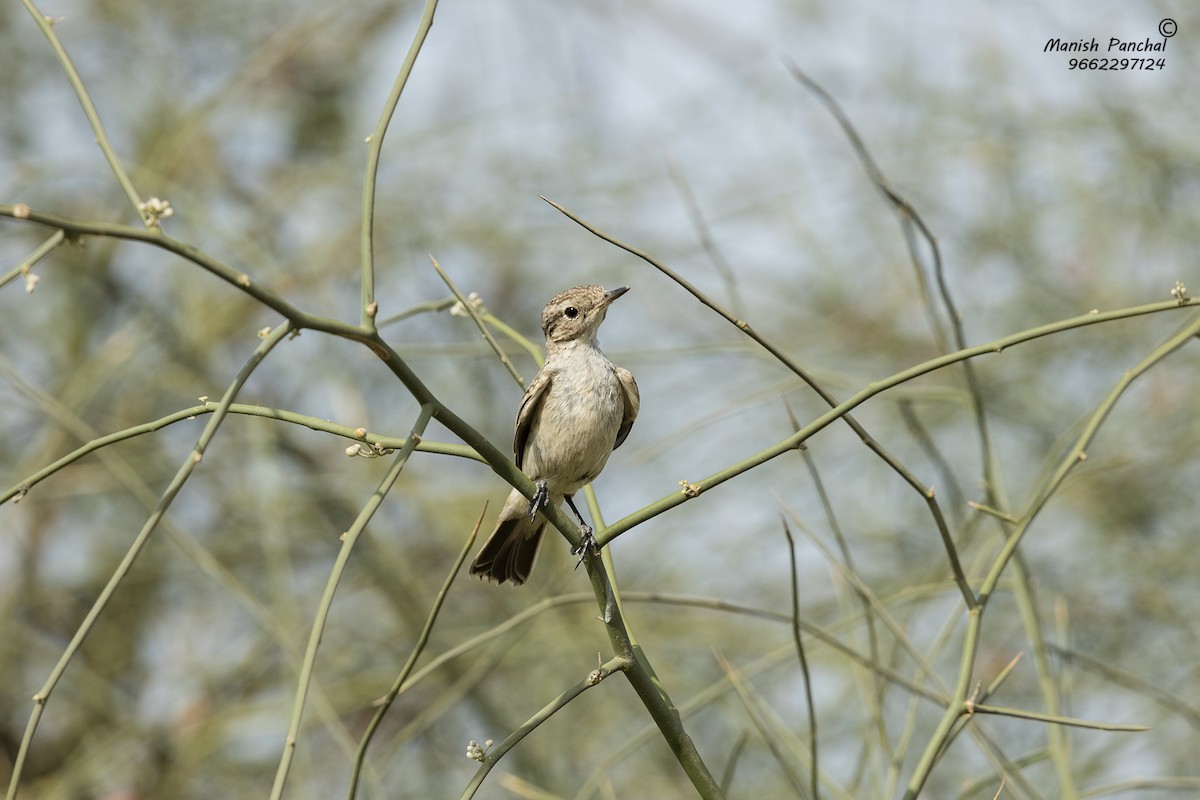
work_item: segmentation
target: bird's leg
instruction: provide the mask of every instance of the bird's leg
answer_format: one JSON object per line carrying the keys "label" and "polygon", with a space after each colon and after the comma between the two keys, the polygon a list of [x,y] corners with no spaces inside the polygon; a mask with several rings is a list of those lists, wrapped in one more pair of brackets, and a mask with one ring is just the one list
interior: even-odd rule
{"label": "bird's leg", "polygon": [[568,495],[565,499],[578,520],[580,525],[581,533],[581,540],[580,545],[571,551],[573,555],[596,554],[598,550],[591,526],[586,523],[573,501],[573,495]]}
{"label": "bird's leg", "polygon": [[537,488],[535,493],[529,504],[528,511],[531,522],[536,516],[548,503],[548,496],[547,483],[545,479],[540,479],[535,482]]}

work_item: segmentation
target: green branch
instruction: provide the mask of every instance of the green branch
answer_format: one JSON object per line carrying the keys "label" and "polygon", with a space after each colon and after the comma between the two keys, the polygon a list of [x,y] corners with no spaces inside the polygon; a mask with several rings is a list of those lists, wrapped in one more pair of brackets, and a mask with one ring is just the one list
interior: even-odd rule
{"label": "green branch", "polygon": [[122,189],[146,227],[157,231],[157,216],[147,212],[138,193],[111,144],[98,113],[82,80],[72,61],[54,31],[52,20],[37,9],[31,0],[21,0],[24,5],[53,49],[67,78],[75,92],[93,132],[96,141]]}
{"label": "green branch", "polygon": [[361,325],[364,330],[375,331],[375,319],[378,309],[374,296],[374,278],[373,237],[375,218],[375,206],[376,184],[383,141],[389,125],[424,42],[432,26],[438,0],[427,0],[415,35],[405,59],[390,92],[374,132],[368,138],[369,144],[366,171],[363,188],[360,235],[362,312]]}
{"label": "green branch", "polygon": [[898,385],[964,360],[990,354],[997,354],[1010,347],[1064,331],[1134,317],[1200,306],[1200,300],[1190,298],[1182,302],[1167,301],[1105,312],[1089,313],[1015,333],[986,343],[934,358],[870,384],[782,441],[694,483],[687,482],[682,491],[673,493],[618,520],[596,535],[597,545],[604,546],[628,530],[716,487],[782,454],[798,448],[806,440],[864,402]]}
{"label": "green branch", "polygon": [[[37,484],[79,459],[113,444],[157,431],[179,422],[193,420],[197,417],[218,411],[219,403],[206,401],[199,405],[184,409],[152,421],[94,438],[85,444],[26,477],[0,495],[0,505],[15,497],[18,501]],[[353,428],[306,415],[255,404],[232,403],[227,410],[228,414],[262,417],[299,426],[366,444],[371,454],[386,455],[407,445],[408,439],[374,434],[362,428]],[[482,461],[474,450],[464,445],[423,440],[416,443],[415,450]]]}

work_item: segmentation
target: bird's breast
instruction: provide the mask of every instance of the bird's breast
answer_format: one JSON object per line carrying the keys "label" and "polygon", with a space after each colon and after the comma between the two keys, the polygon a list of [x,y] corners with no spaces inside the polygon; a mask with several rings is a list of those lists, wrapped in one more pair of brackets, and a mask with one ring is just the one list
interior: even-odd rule
{"label": "bird's breast", "polygon": [[623,402],[620,385],[611,363],[603,355],[579,352],[554,364],[556,373],[531,429],[526,452],[526,469],[531,478],[547,480],[548,490],[555,494],[571,494],[600,474],[612,450],[623,414]]}

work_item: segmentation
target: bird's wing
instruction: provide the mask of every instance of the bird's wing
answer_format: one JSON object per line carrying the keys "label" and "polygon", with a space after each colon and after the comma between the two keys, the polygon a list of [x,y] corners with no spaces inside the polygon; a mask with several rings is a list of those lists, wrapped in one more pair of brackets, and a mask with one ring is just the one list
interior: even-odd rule
{"label": "bird's wing", "polygon": [[615,367],[614,371],[618,379],[622,393],[623,407],[623,414],[621,423],[617,433],[613,449],[618,448],[626,439],[638,414],[640,406],[640,395],[636,381],[629,371],[620,367]]}
{"label": "bird's wing", "polygon": [[534,422],[537,418],[542,402],[546,397],[556,370],[543,368],[535,377],[526,390],[518,410],[515,424],[514,443],[515,466],[522,470],[527,441]]}

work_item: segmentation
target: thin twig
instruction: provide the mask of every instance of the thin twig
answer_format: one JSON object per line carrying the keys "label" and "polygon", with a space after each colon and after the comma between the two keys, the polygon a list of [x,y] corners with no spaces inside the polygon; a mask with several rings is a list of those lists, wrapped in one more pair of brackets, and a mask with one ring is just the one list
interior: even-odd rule
{"label": "thin twig", "polygon": [[457,301],[454,297],[449,297],[438,300],[419,303],[377,322],[377,326],[381,328],[423,313],[440,312],[453,307]]}
{"label": "thin twig", "polygon": [[303,663],[298,677],[290,721],[271,793],[270,800],[278,800],[282,795],[297,744],[302,719],[313,674],[318,650],[336,590],[358,539],[396,481],[433,415],[433,405],[423,405],[405,446],[398,453],[375,491],[364,505],[352,525],[342,536],[342,545],[331,569],[312,624]]}
{"label": "thin twig", "polygon": [[548,703],[501,742],[480,757],[481,765],[461,796],[464,800],[473,797],[490,771],[509,750],[531,732],[585,691],[597,685],[611,674],[629,669],[629,661],[626,657],[617,656],[602,664],[594,671],[574,684]]}
{"label": "thin twig", "polygon": [[486,324],[470,299],[461,292],[433,255],[429,253],[429,257],[436,272],[451,291],[458,303],[472,320],[502,364],[522,389],[526,388],[526,382],[510,359],[492,335]]}
{"label": "thin twig", "polygon": [[138,193],[111,144],[97,110],[73,62],[55,33],[50,18],[40,12],[31,0],[21,0],[24,5],[53,49],[67,78],[75,92],[93,132],[96,141],[122,189],[139,217],[148,229],[157,225],[157,217],[147,212]]}
{"label": "thin twig", "polygon": [[[159,430],[182,421],[191,421],[198,417],[216,412],[219,407],[219,402],[206,401],[199,405],[183,409],[158,419],[101,436],[93,436],[83,445],[24,478],[0,495],[0,505],[14,498],[20,499],[37,484],[79,459],[117,443]],[[405,446],[406,439],[375,434],[364,430],[334,423],[312,416],[256,404],[232,403],[226,412],[233,415],[257,416],[303,427],[365,444],[373,451],[384,454]],[[433,441],[424,438],[415,446],[418,451],[446,455],[478,461],[483,461],[476,451],[466,445]],[[16,378],[0,356],[0,373],[12,380]]]}
{"label": "thin twig", "polygon": [[369,745],[383,718],[391,707],[427,644],[430,634],[447,596],[450,588],[472,548],[487,511],[486,501],[480,514],[443,583],[410,654],[388,692],[379,702],[375,713],[362,737],[354,760],[347,793],[348,800],[355,800],[360,775]]}
{"label": "thin twig", "polygon": [[432,26],[437,6],[437,0],[426,0],[420,22],[404,61],[392,87],[374,131],[368,138],[368,149],[366,170],[363,187],[360,230],[361,274],[361,325],[364,330],[374,331],[375,319],[378,309],[375,299],[375,271],[373,255],[376,189],[376,184],[383,142],[389,125],[425,40]]}
{"label": "thin twig", "polygon": [[816,712],[809,669],[800,629],[799,582],[795,548],[795,541],[785,518],[780,516],[789,551],[791,582],[792,620],[792,633],[801,669],[807,706],[809,713],[810,752],[812,761],[810,774],[811,790],[814,799],[819,798],[818,745]]}
{"label": "thin twig", "polygon": [[718,663],[742,704],[747,714],[759,733],[764,742],[799,797],[805,797],[805,784],[795,767],[780,749],[778,739],[763,718],[763,713],[740,673],[726,658],[715,646],[712,651]]}
{"label": "thin twig", "polygon": [[740,316],[743,312],[743,306],[739,295],[737,282],[734,271],[722,252],[713,239],[710,228],[697,199],[686,178],[673,159],[667,159],[668,174],[683,200],[702,248],[720,275],[729,294],[730,304],[735,314]]}
{"label": "thin twig", "polygon": [[988,714],[1049,723],[1054,725],[1115,732],[1145,732],[1151,729],[1147,726],[1132,724],[1111,723],[1029,711],[1022,709],[999,707],[980,704],[976,704],[971,709],[972,713]]}
{"label": "thin twig", "polygon": [[728,794],[730,790],[737,765],[743,752],[749,737],[749,732],[744,729],[735,742],[728,759],[725,768],[722,773],[720,784],[723,791]]}
{"label": "thin twig", "polygon": [[59,246],[66,240],[65,231],[57,230],[18,265],[0,277],[0,289],[19,277],[27,276],[34,266]]}
{"label": "thin twig", "polygon": [[[804,448],[801,453],[818,498],[846,569],[851,574],[858,575],[849,545],[843,533],[815,460],[810,449]],[[881,747],[890,759],[892,750],[883,713],[884,685],[879,676],[868,672],[868,678],[871,685],[869,693],[871,704],[870,711]],[[869,598],[862,592],[858,583],[854,581],[847,581],[859,603],[864,616],[868,653],[872,661],[881,661],[875,615]],[[785,398],[784,404],[792,430],[799,431],[800,425]]]}
{"label": "thin twig", "polygon": [[485,308],[480,316],[484,322],[499,331],[528,353],[539,370],[544,364],[544,355],[541,347],[490,312]]}
{"label": "thin twig", "polygon": [[[912,205],[892,187],[879,167],[849,118],[834,97],[790,60],[785,59],[785,65],[794,78],[809,90],[826,108],[838,123],[870,179],[897,212],[924,303],[940,351],[945,352],[949,349],[936,317],[932,301],[912,232],[913,223],[919,228],[930,247],[937,267],[934,271],[940,274],[941,255],[936,239]],[[950,303],[951,316],[955,313]],[[947,292],[943,299],[950,299]]]}
{"label": "thin twig", "polygon": [[1141,695],[1156,703],[1169,712],[1178,715],[1196,731],[1200,733],[1200,707],[1194,705],[1192,700],[1165,690],[1159,685],[1116,667],[1111,664],[1055,643],[1047,642],[1046,648],[1055,654],[1057,658],[1102,676],[1107,680]]}
{"label": "thin twig", "polygon": [[912,399],[903,398],[896,404],[901,416],[917,444],[930,460],[938,475],[938,486],[944,486],[949,496],[949,506],[956,519],[962,520],[962,506],[967,503],[957,476],[931,434],[917,414]]}
{"label": "thin twig", "polygon": [[942,683],[928,660],[924,658],[901,623],[893,617],[887,608],[866,584],[858,573],[851,570],[837,559],[826,544],[816,537],[811,535],[797,514],[780,498],[776,496],[776,501],[801,529],[809,534],[809,538],[830,564],[852,587],[871,608],[878,619],[892,635],[897,643],[910,657],[924,675],[931,680],[944,692],[947,688]]}
{"label": "thin twig", "polygon": [[[1022,554],[1018,551],[1010,563],[1011,582],[1014,586],[1013,595],[1019,616],[1030,640],[1034,666],[1045,712],[1052,717],[1062,715],[1062,705],[1057,684],[1061,671],[1052,670],[1045,645],[1046,640],[1038,613],[1033,587]],[[1054,725],[1047,730],[1047,746],[1058,780],[1058,792],[1061,797],[1072,797],[1078,793],[1070,756],[1070,738],[1065,727]]]}

